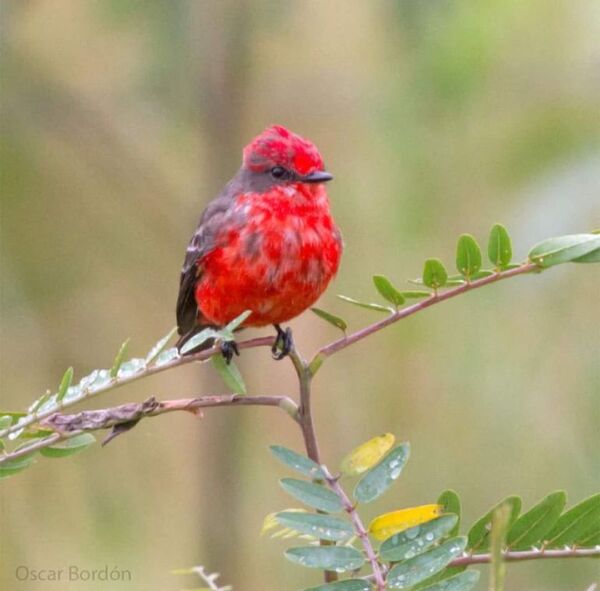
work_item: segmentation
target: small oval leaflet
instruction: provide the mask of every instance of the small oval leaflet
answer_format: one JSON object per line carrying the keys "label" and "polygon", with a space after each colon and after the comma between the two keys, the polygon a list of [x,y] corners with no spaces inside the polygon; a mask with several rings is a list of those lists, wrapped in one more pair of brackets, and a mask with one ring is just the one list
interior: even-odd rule
{"label": "small oval leaflet", "polygon": [[395,441],[395,436],[390,433],[386,433],[375,437],[362,444],[353,450],[342,460],[340,468],[341,472],[347,475],[357,475],[365,472],[378,463],[391,448]]}
{"label": "small oval leaflet", "polygon": [[324,539],[334,541],[341,541],[346,540],[351,537],[354,533],[352,526],[349,522],[337,517],[326,515],[302,512],[283,511],[276,514],[275,518],[279,524],[294,531],[312,536],[318,539]]}
{"label": "small oval leaflet", "polygon": [[480,577],[479,571],[469,570],[443,580],[421,589],[421,591],[470,591],[477,583]]}
{"label": "small oval leaflet", "polygon": [[347,323],[341,318],[326,311],[316,307],[312,307],[311,311],[320,318],[326,321],[344,332],[347,330]]}
{"label": "small oval leaflet", "polygon": [[509,524],[515,521],[518,516],[521,509],[521,498],[517,496],[509,496],[504,499],[495,505],[484,515],[475,522],[468,532],[468,547],[471,551],[476,550],[481,551],[490,547],[490,536],[492,519],[495,511],[502,505],[509,505],[511,508],[511,516],[509,520]]}
{"label": "small oval leaflet", "polygon": [[423,284],[433,289],[437,289],[446,285],[448,278],[447,272],[441,260],[434,258],[425,260],[422,278]]}
{"label": "small oval leaflet", "polygon": [[324,479],[325,477],[319,465],[309,458],[285,447],[276,445],[271,445],[270,449],[274,456],[287,466],[313,479]]}
{"label": "small oval leaflet", "polygon": [[532,546],[543,542],[546,535],[555,525],[563,509],[566,502],[566,495],[564,491],[558,491],[548,495],[532,508],[517,519],[509,530],[507,536],[507,546],[511,549],[526,549]]}
{"label": "small oval leaflet", "polygon": [[146,364],[150,364],[154,362],[165,349],[168,343],[177,332],[177,327],[173,327],[168,334],[161,338],[150,350],[147,354],[145,360]]}
{"label": "small oval leaflet", "polygon": [[512,257],[512,249],[511,240],[507,230],[502,224],[495,224],[491,229],[488,242],[488,257],[490,261],[496,269],[503,270],[510,264]]}
{"label": "small oval leaflet", "polygon": [[359,579],[348,579],[350,580],[339,581],[305,589],[302,591],[371,591],[371,585],[366,581]]}
{"label": "small oval leaflet", "polygon": [[600,492],[586,499],[565,512],[558,520],[553,528],[547,535],[546,547],[562,547],[566,545],[579,545],[591,535],[600,533]]}
{"label": "small oval leaflet", "polygon": [[409,443],[403,443],[391,451],[375,466],[368,471],[361,479],[358,483],[353,492],[354,498],[358,501],[366,503],[373,501],[383,494],[393,483],[399,476],[409,457],[410,453],[410,447]]}
{"label": "small oval leaflet", "polygon": [[342,511],[342,504],[338,497],[331,491],[320,485],[305,481],[291,478],[285,478],[280,480],[280,484],[284,490],[298,500],[305,504],[318,510],[335,513]]}
{"label": "small oval leaflet", "polygon": [[388,574],[387,583],[389,588],[398,589],[404,589],[412,586],[430,577],[443,569],[454,559],[462,554],[466,546],[466,537],[456,537],[448,540],[439,546],[425,553],[400,563],[393,567]]}
{"label": "small oval leaflet", "polygon": [[247,391],[244,381],[239,370],[232,359],[228,364],[219,352],[211,357],[212,364],[218,372],[226,385],[229,388],[235,393],[241,395],[245,395]]}
{"label": "small oval leaflet", "polygon": [[482,262],[481,251],[479,246],[473,236],[469,234],[464,234],[459,237],[457,246],[456,259],[456,265],[457,269],[465,278],[469,279],[480,270]]}
{"label": "small oval leaflet", "polygon": [[401,292],[395,288],[395,287],[388,278],[382,275],[373,275],[373,282],[380,295],[389,302],[393,304],[396,308],[404,304],[404,298]]}
{"label": "small oval leaflet", "polygon": [[376,311],[385,312],[389,313],[394,312],[393,308],[370,302],[365,302],[352,298],[348,296],[338,294],[337,297],[344,301],[360,307]]}
{"label": "small oval leaflet", "polygon": [[364,563],[363,554],[354,548],[345,546],[301,546],[288,549],[284,554],[287,559],[297,564],[310,568],[315,568],[334,571],[339,573],[359,569]]}
{"label": "small oval leaflet", "polygon": [[545,240],[535,245],[529,252],[529,260],[543,268],[547,268],[552,266],[569,262],[589,256],[592,260],[588,262],[594,262],[595,257],[590,254],[599,249],[600,249],[600,236],[595,234],[576,234],[562,236]]}
{"label": "small oval leaflet", "polygon": [[453,489],[447,489],[441,493],[437,501],[442,507],[442,511],[445,513],[451,513],[457,515],[457,521],[453,529],[449,533],[450,536],[455,536],[459,533],[461,514],[461,503],[458,494]]}
{"label": "small oval leaflet", "polygon": [[451,514],[446,514],[423,524],[416,526],[394,535],[384,541],[381,546],[379,552],[382,559],[386,561],[403,561],[414,557],[426,551],[449,533],[458,522],[458,516]]}
{"label": "small oval leaflet", "polygon": [[40,449],[40,454],[46,457],[55,458],[60,458],[70,456],[80,452],[84,450],[97,441],[91,433],[82,433],[55,445]]}
{"label": "small oval leaflet", "polygon": [[395,534],[407,529],[431,520],[437,517],[441,514],[441,506],[437,504],[429,504],[395,511],[383,514],[373,519],[370,524],[368,529],[370,534],[375,538],[379,540],[383,540]]}

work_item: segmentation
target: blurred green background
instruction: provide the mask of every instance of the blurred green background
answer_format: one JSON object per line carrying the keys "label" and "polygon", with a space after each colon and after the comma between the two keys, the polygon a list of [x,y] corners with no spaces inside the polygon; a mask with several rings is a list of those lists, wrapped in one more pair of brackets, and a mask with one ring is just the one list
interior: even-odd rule
{"label": "blurred green background", "polygon": [[[110,364],[119,343],[132,336],[131,354],[140,355],[173,325],[180,263],[201,209],[238,168],[243,145],[270,123],[281,123],[316,142],[335,177],[329,194],[347,245],[339,276],[318,305],[346,317],[355,329],[377,318],[377,313],[353,309],[335,298],[336,292],[372,299],[371,274],[383,272],[399,283],[420,273],[424,257],[439,256],[452,266],[457,235],[470,231],[484,241],[491,224],[500,220],[511,230],[519,259],[538,239],[600,227],[600,4],[595,0],[516,0],[276,1],[2,0],[1,7],[2,316],[1,407],[20,410],[47,388],[55,388],[65,368],[73,364],[77,376]],[[460,491],[469,523],[506,494],[522,494],[526,507],[553,489],[567,489],[571,505],[599,489],[600,341],[598,336],[600,277],[597,268],[574,265],[515,280],[453,300],[401,323],[336,356],[323,368],[315,384],[314,409],[324,460],[334,464],[353,446],[385,430],[412,442],[413,456],[399,484],[364,514],[434,501],[447,486]],[[176,414],[148,421],[103,449],[98,446],[70,460],[40,460],[35,467],[2,483],[1,588],[6,589],[177,589],[199,587],[198,580],[171,575],[170,570],[202,563],[240,590],[295,589],[317,583],[319,575],[288,563],[280,555],[286,544],[258,537],[264,515],[292,504],[276,483],[285,472],[266,450],[273,442],[301,449],[300,436],[276,409],[210,409],[203,420]],[[225,391],[209,366],[190,366],[97,398],[91,408],[147,398],[175,398]],[[597,562],[565,561],[509,565],[507,590],[584,590],[598,574]],[[297,393],[291,365],[272,362],[266,350],[252,350],[239,361],[251,393]],[[130,569],[133,581],[110,584],[17,582],[16,566],[35,568]],[[309,312],[292,323],[298,347],[306,356],[339,334]]]}

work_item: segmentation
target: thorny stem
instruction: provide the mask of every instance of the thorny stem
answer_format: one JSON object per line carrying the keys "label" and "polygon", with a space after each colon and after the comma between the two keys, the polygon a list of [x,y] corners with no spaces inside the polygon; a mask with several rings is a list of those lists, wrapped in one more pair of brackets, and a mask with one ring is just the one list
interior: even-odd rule
{"label": "thorny stem", "polygon": [[321,470],[325,476],[328,485],[340,500],[344,509],[350,517],[356,534],[360,540],[365,551],[368,560],[371,566],[373,580],[375,583],[377,591],[385,591],[385,582],[382,568],[377,559],[375,551],[368,536],[367,531],[355,507],[339,482],[339,478],[333,477],[326,467],[322,465]]}

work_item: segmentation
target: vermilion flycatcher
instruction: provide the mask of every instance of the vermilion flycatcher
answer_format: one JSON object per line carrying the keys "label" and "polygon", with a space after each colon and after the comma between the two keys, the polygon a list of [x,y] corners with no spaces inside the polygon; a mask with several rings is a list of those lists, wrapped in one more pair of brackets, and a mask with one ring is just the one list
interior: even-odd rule
{"label": "vermilion flycatcher", "polygon": [[[261,327],[272,323],[278,332],[272,351],[275,358],[282,359],[292,347],[291,329],[283,330],[279,325],[300,314],[317,300],[337,271],[342,250],[340,233],[332,218],[325,183],[334,177],[325,170],[322,158],[315,145],[281,126],[272,126],[259,135],[244,149],[242,166],[218,197],[209,203],[189,244],[181,273],[177,312],[179,347],[204,327],[222,327],[245,311],[252,311],[242,326]],[[237,349],[234,344],[223,347],[223,353],[228,360]]]}

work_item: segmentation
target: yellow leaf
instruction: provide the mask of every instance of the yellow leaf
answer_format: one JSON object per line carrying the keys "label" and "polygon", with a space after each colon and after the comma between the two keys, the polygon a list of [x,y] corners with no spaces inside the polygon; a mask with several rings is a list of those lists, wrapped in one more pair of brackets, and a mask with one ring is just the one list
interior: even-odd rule
{"label": "yellow leaf", "polygon": [[347,475],[357,475],[366,471],[377,464],[394,445],[395,439],[393,434],[387,433],[382,435],[375,437],[359,446],[344,458],[341,464],[341,471]]}
{"label": "yellow leaf", "polygon": [[374,519],[369,526],[369,532],[375,539],[382,540],[402,531],[431,520],[440,515],[443,509],[442,505],[434,504],[429,504],[400,510],[380,515]]}
{"label": "yellow leaf", "polygon": [[[275,528],[280,527],[279,523],[276,519],[277,511],[269,514],[264,518],[263,523],[260,534],[262,536],[268,531]],[[283,510],[289,512],[307,512],[303,509],[294,508],[293,508]],[[277,537],[283,535],[285,535],[280,532],[276,532],[272,537]],[[287,529],[284,533],[287,533]]]}

